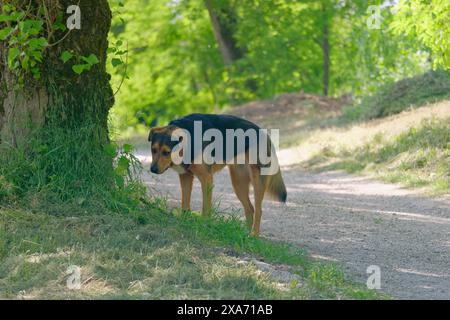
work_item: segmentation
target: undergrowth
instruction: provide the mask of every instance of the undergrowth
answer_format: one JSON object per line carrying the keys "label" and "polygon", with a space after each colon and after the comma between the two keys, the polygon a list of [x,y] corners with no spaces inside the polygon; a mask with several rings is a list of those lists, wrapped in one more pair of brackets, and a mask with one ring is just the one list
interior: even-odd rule
{"label": "undergrowth", "polygon": [[19,148],[4,143],[0,144],[0,203],[8,204],[13,206],[17,205],[47,212],[53,212],[53,204],[58,213],[66,208],[71,211],[75,210],[81,212],[87,208],[107,209],[118,212],[129,211],[139,205],[146,191],[139,182],[138,177],[140,165],[132,153],[132,146],[126,145],[120,147],[112,142],[102,143],[100,130],[96,131],[95,125],[87,124],[73,128],[48,127],[35,133],[32,139]]}
{"label": "undergrowth", "polygon": [[363,121],[387,116],[399,113],[410,108],[420,107],[428,103],[433,103],[450,98],[450,71],[437,70],[439,71],[430,71],[424,74],[402,80],[394,83],[388,84],[383,87],[374,95],[365,97],[359,105],[344,108],[342,115],[339,120],[344,123],[356,121]]}
{"label": "undergrowth", "polygon": [[446,194],[450,189],[450,126],[447,118],[442,120],[430,120],[408,130],[392,139],[387,139],[381,134],[376,135],[371,141],[361,147],[355,148],[350,147],[339,150],[327,149],[327,153],[323,151],[308,161],[308,166],[319,168],[323,170],[331,170],[342,169],[352,173],[358,173],[362,172],[373,173],[387,182],[400,183],[409,187],[424,188],[431,194]]}

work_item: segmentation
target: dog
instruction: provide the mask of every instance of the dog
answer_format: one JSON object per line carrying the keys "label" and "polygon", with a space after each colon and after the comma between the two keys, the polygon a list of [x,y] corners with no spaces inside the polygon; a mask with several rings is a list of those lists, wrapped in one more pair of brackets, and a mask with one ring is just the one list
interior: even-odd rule
{"label": "dog", "polygon": [[[222,154],[226,153],[226,144],[236,137],[227,137],[227,131],[232,130],[261,130],[256,124],[241,118],[230,115],[198,114],[192,114],[170,122],[167,126],[152,128],[147,139],[151,144],[152,161],[150,171],[156,174],[161,174],[170,168],[178,172],[181,188],[181,206],[183,211],[190,211],[191,196],[194,176],[201,182],[203,198],[202,216],[207,217],[211,216],[212,202],[213,175],[228,165],[231,178],[231,182],[236,195],[243,207],[247,224],[250,229],[252,236],[259,236],[262,212],[262,203],[265,195],[269,195],[275,201],[286,203],[287,193],[281,171],[278,166],[275,172],[269,175],[261,174],[262,170],[274,161],[279,164],[270,137],[265,140],[269,152],[271,163],[262,164],[258,155],[257,163],[250,163],[250,151],[253,146],[249,140],[245,139],[245,146],[235,146],[227,155],[227,161],[218,160],[213,162],[205,163],[203,158],[195,162],[196,157],[194,143],[189,142],[179,151],[180,155],[190,151],[191,155],[179,162],[175,163],[172,156],[177,146],[182,142],[183,138],[177,139],[175,133],[181,129],[188,133],[194,141],[199,134],[203,135],[207,130],[212,129],[226,137],[223,146]],[[256,143],[257,149],[265,146],[262,138],[258,136]],[[254,197],[254,206],[249,198],[250,185],[253,185]],[[209,141],[202,141],[200,152],[213,142]],[[196,130],[195,123],[200,123],[202,127],[200,132]],[[235,161],[241,155],[241,162]],[[219,148],[213,153],[220,154]]]}

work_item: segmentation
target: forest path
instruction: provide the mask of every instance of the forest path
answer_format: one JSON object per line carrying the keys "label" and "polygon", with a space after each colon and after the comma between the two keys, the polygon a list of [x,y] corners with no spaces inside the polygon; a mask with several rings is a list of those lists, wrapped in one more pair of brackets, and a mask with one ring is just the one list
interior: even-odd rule
{"label": "forest path", "polygon": [[[347,277],[356,282],[366,283],[368,277],[367,268],[372,265],[379,266],[381,273],[381,291],[400,299],[450,299],[450,202],[445,199],[433,199],[422,196],[416,192],[403,189],[399,186],[377,182],[365,177],[355,176],[340,172],[311,173],[292,167],[283,167],[283,174],[288,192],[288,201],[286,205],[268,201],[264,201],[261,233],[263,237],[286,241],[306,249],[312,257],[320,260],[334,262],[342,266]],[[153,191],[152,193],[167,197],[171,205],[180,206],[180,188],[177,175],[172,169],[161,175],[149,174],[149,160],[144,152],[137,156],[145,163],[144,181]],[[221,211],[241,211],[241,207],[234,193],[230,182],[228,169],[215,175],[214,201]],[[199,211],[201,207],[201,193],[199,182],[196,180],[192,196],[192,209]]]}

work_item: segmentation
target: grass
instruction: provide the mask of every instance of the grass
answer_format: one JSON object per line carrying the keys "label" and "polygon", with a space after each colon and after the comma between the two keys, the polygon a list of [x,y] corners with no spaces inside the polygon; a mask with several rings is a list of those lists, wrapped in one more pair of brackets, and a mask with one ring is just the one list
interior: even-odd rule
{"label": "grass", "polygon": [[408,187],[425,188],[432,194],[444,194],[450,190],[450,119],[442,120],[428,120],[417,126],[410,128],[402,134],[390,139],[386,139],[383,134],[376,134],[371,141],[358,148],[346,148],[335,152],[331,151],[323,152],[309,160],[310,165],[328,170],[342,169],[352,173],[373,173],[387,182],[400,183]]}
{"label": "grass", "polygon": [[[288,244],[250,237],[242,222],[233,218],[216,217],[208,221],[191,214],[176,215],[160,209],[144,210],[134,215],[105,214],[65,215],[58,216],[15,209],[0,208],[0,298],[90,299],[94,298],[107,299],[310,299],[337,298],[364,299],[385,298],[382,295],[346,281],[342,271],[335,265],[317,263],[310,260],[302,250]],[[304,279],[299,283],[280,284],[258,269],[251,263],[242,263],[243,257],[254,257],[270,263],[287,265]],[[83,284],[81,290],[69,290],[66,285],[67,271],[72,264],[81,267],[81,280]]]}
{"label": "grass", "polygon": [[48,126],[44,129],[35,130],[25,145],[17,147],[13,147],[5,143],[0,145],[0,203],[5,203],[38,211],[52,212],[54,203],[54,210],[57,214],[66,209],[72,213],[74,209],[82,213],[93,208],[100,210],[111,210],[117,212],[129,211],[140,204],[140,200],[146,191],[135,178],[139,170],[139,163],[133,155],[131,147],[125,148],[101,138],[105,133],[92,123],[81,123],[75,127],[66,127]]}
{"label": "grass", "polygon": [[344,108],[342,115],[338,118],[340,123],[349,123],[357,121],[366,121],[372,119],[386,117],[403,111],[411,108],[415,108],[447,99],[450,99],[450,71],[437,70],[439,71],[430,71],[424,74],[402,80],[391,84],[387,84],[372,96],[368,96],[363,98],[360,104]]}

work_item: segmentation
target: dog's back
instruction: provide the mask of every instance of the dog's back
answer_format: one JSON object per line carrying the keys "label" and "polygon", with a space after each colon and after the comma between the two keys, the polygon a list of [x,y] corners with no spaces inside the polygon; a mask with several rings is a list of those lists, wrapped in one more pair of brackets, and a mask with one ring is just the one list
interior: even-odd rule
{"label": "dog's back", "polygon": [[[223,155],[225,156],[227,151],[226,147],[228,143],[233,143],[234,149],[233,157],[237,156],[239,151],[237,138],[233,136],[234,141],[227,141],[229,138],[226,131],[230,129],[234,131],[239,130],[247,131],[248,130],[254,130],[258,133],[261,128],[257,125],[247,120],[235,116],[229,115],[200,114],[196,113],[170,122],[171,125],[187,130],[190,133],[192,140],[196,140],[194,122],[200,122],[202,128],[201,132],[202,138],[205,131],[211,129],[215,129],[220,131],[224,140],[223,143]],[[287,194],[285,185],[279,167],[277,171],[274,175],[261,175],[261,180],[270,198],[280,202],[286,202]],[[270,137],[267,137],[266,143],[266,154],[274,159],[276,155],[271,142]],[[251,146],[250,139],[245,139],[245,146],[243,149],[247,152]],[[262,165],[259,159],[260,154],[257,148],[258,162],[256,165],[260,168],[270,166],[270,164]],[[262,147],[259,134],[256,135],[256,142],[258,148]],[[194,157],[194,144],[191,142],[191,149],[192,161]],[[203,149],[211,142],[203,142]]]}
{"label": "dog's back", "polygon": [[[195,113],[176,120],[171,121],[169,125],[173,125],[179,128],[187,130],[190,133],[191,139],[191,149],[192,161],[195,156],[194,144],[192,142],[199,138],[202,142],[202,151],[213,141],[203,141],[202,137],[206,131],[213,129],[219,130],[223,139],[222,143],[223,147],[222,154],[225,158],[227,154],[227,146],[234,146],[232,157],[236,157],[240,151],[247,152],[252,146],[252,142],[257,144],[253,147],[258,147],[260,144],[260,137],[258,133],[261,128],[255,124],[247,120],[235,116],[229,115],[201,114]],[[231,130],[236,133],[238,129],[248,133],[248,130],[253,130],[256,135],[256,141],[247,138],[243,141],[244,145],[243,148],[239,148],[239,142],[237,137],[227,135],[227,130]],[[196,133],[195,126],[195,122],[201,123],[201,131]],[[226,162],[232,159],[219,159]],[[200,132],[201,137],[195,137]],[[230,137],[234,141],[229,141]]]}

